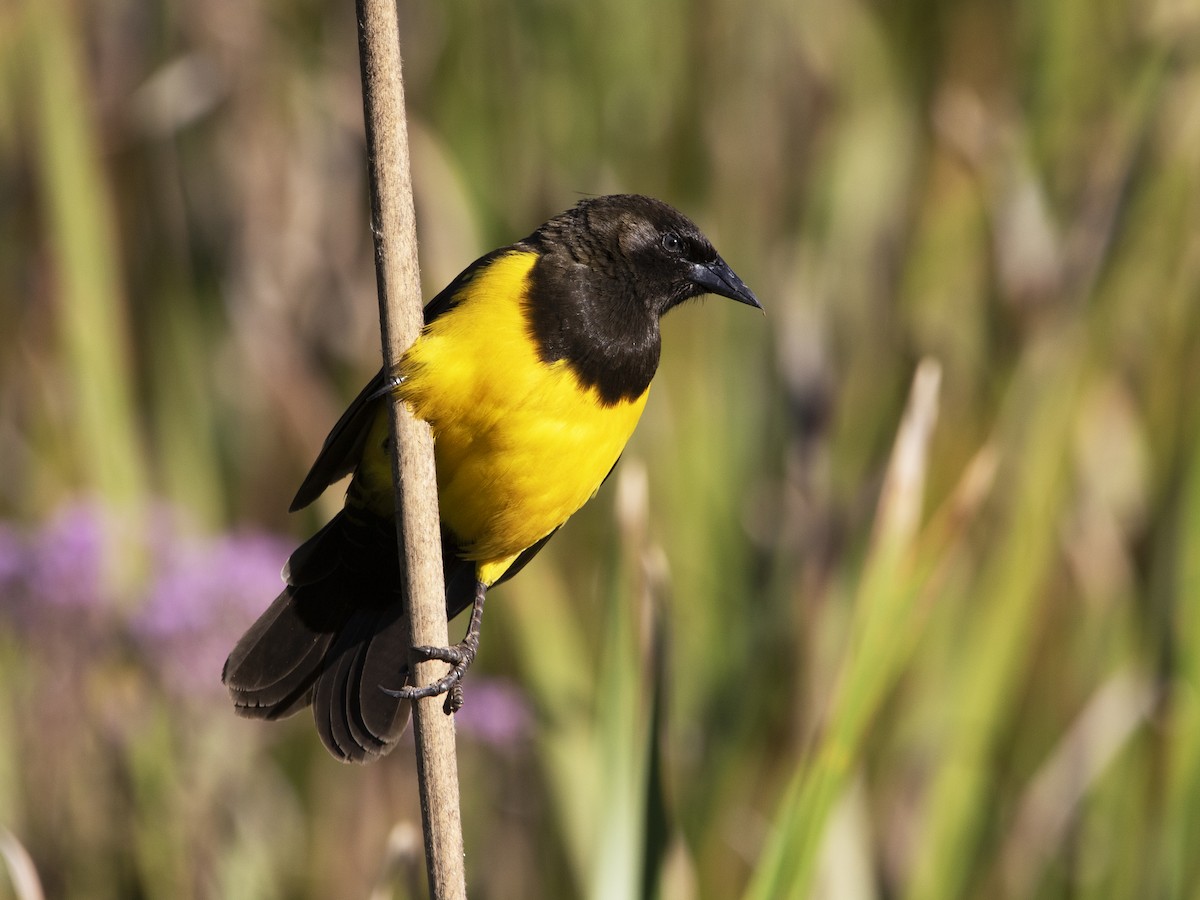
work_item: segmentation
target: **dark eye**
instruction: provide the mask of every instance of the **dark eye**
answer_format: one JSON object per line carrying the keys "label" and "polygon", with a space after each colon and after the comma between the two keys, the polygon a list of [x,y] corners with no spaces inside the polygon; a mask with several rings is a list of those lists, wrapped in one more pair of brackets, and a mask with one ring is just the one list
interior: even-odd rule
{"label": "dark eye", "polygon": [[662,246],[670,255],[681,255],[685,249],[684,241],[674,232],[666,232],[662,238]]}

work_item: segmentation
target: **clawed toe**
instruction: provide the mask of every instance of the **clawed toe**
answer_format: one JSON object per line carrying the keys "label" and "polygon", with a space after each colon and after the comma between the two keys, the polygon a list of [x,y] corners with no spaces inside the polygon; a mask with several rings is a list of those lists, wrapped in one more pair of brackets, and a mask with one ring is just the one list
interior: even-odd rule
{"label": "clawed toe", "polygon": [[456,667],[464,663],[469,666],[475,655],[464,641],[459,644],[445,647],[423,646],[413,648],[415,654],[421,657],[422,661],[438,660]]}
{"label": "clawed toe", "polygon": [[461,681],[477,655],[483,605],[487,586],[480,582],[476,586],[476,594],[467,633],[463,641],[453,645],[441,647],[424,645],[413,648],[413,652],[419,661],[440,661],[448,664],[453,668],[438,681],[424,687],[408,686],[398,689],[380,688],[387,694],[401,700],[417,700],[447,693],[443,708],[447,715],[458,711],[463,705],[464,699]]}

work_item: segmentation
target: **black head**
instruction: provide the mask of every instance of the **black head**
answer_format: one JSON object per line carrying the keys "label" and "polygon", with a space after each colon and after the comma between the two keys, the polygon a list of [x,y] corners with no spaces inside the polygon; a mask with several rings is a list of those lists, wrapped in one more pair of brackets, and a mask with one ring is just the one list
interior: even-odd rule
{"label": "black head", "polygon": [[662,201],[639,195],[626,194],[590,198],[544,224],[530,240],[548,239],[569,249],[576,263],[587,267],[592,274],[612,281],[613,290],[631,292],[657,317],[688,299],[711,292],[762,309],[755,295],[727,265],[697,226],[683,214]]}
{"label": "black head", "polygon": [[515,247],[536,250],[540,256],[531,274],[525,305],[532,336],[544,361],[566,360],[583,385],[596,388],[604,404],[637,398],[646,390],[657,368],[660,350],[659,320],[663,314],[686,299],[712,292],[761,309],[756,297],[722,259],[692,221],[665,203],[640,195],[612,195],[585,200],[547,222]]}

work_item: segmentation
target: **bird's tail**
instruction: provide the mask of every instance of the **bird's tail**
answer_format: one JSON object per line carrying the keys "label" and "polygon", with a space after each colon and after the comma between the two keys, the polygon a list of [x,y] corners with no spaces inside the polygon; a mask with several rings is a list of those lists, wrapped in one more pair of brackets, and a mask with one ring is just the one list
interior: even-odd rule
{"label": "bird's tail", "polygon": [[286,718],[311,704],[318,732],[329,751],[343,761],[366,762],[388,752],[400,737],[409,719],[409,704],[385,693],[383,689],[404,687],[409,677],[407,626],[400,582],[399,557],[393,522],[350,505],[293,553],[283,574],[288,585],[236,645],[225,665],[222,677],[241,715],[266,719]]}

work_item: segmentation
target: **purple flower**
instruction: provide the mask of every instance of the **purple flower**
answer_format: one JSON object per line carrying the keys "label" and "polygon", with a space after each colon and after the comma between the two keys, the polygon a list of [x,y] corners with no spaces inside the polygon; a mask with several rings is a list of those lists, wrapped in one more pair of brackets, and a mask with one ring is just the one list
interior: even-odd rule
{"label": "purple flower", "polygon": [[5,596],[10,589],[20,580],[24,570],[27,551],[23,537],[13,528],[6,523],[0,522],[0,596]]}
{"label": "purple flower", "polygon": [[[133,645],[148,666],[149,674],[177,696],[207,699],[223,695],[220,679],[222,664],[240,636],[282,589],[280,571],[293,546],[291,541],[260,532],[247,531],[210,537],[194,533],[174,510],[160,506],[141,518],[125,520],[96,503],[76,502],[65,506],[40,529],[25,533],[0,522],[0,616],[39,639],[28,643],[40,653],[64,653],[80,666],[77,672],[124,654]],[[511,748],[529,736],[533,715],[523,692],[507,682],[483,679],[471,681],[465,707],[456,716],[463,735],[498,748]],[[118,603],[107,581],[105,553],[110,548],[113,528],[123,528],[128,546],[144,555],[147,579],[138,594]]]}
{"label": "purple flower", "polygon": [[97,504],[78,502],[63,506],[56,515],[37,530],[24,532],[0,523],[0,612],[13,626],[29,632],[45,629],[79,629],[82,623],[92,623],[111,609],[112,595],[106,588],[103,556],[108,524]]}
{"label": "purple flower", "polygon": [[105,590],[104,552],[106,540],[106,528],[114,525],[112,516],[106,516],[102,508],[94,503],[83,501],[64,506],[28,543],[24,579],[30,603],[69,610],[90,609],[95,610],[106,606],[112,599]]}
{"label": "purple flower", "polygon": [[291,546],[278,538],[258,533],[240,533],[209,539],[196,538],[161,541],[155,574],[146,599],[130,626],[148,656],[158,665],[170,688],[187,695],[219,692],[222,663],[243,630],[281,589],[280,571]]}
{"label": "purple flower", "polygon": [[[62,655],[86,667],[111,659],[129,649],[128,637],[168,688],[186,695],[218,694],[222,662],[240,634],[281,589],[280,571],[291,544],[267,534],[247,532],[208,537],[191,532],[184,517],[161,505],[145,515],[125,518],[97,503],[81,501],[65,505],[41,527],[25,532],[0,522],[0,621],[37,638],[27,643],[39,653]],[[114,547],[124,547],[141,556],[145,580],[123,597],[116,596],[105,556]]]}
{"label": "purple flower", "polygon": [[525,739],[532,729],[533,714],[524,692],[509,682],[498,679],[477,679],[465,684],[465,704],[455,716],[456,724],[463,734],[486,744],[502,749],[511,748]]}

